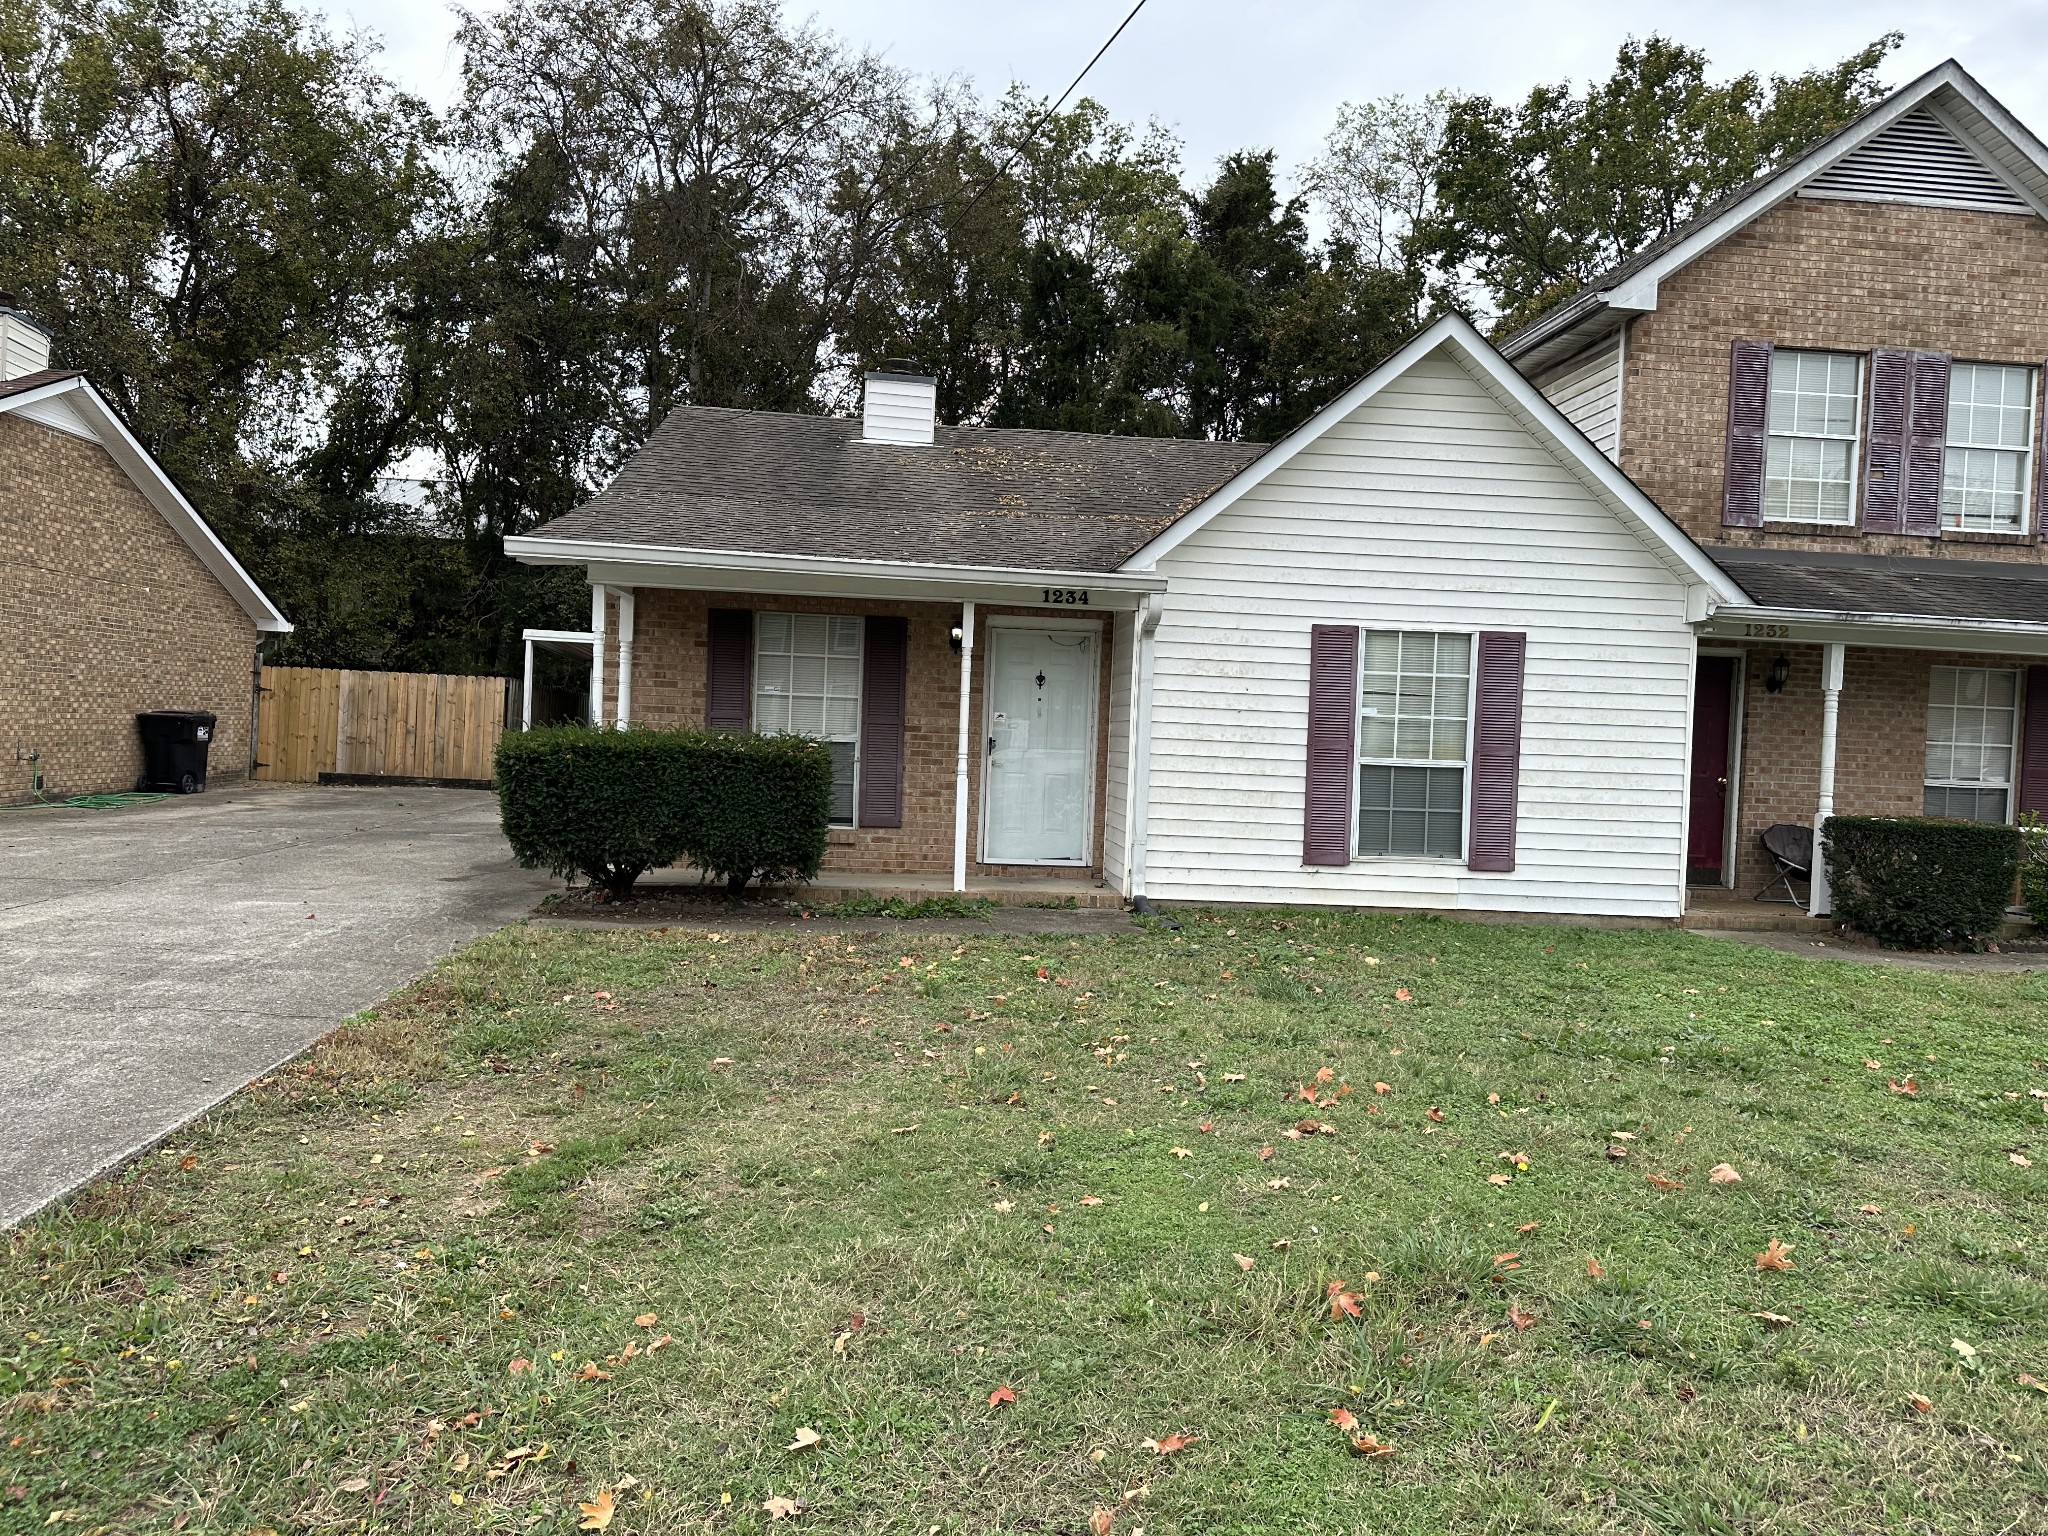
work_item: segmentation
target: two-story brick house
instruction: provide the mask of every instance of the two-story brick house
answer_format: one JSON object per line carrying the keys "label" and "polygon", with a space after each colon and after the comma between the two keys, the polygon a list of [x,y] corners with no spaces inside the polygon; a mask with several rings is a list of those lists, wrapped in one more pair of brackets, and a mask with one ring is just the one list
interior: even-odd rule
{"label": "two-story brick house", "polygon": [[1937,814],[1997,820],[2048,807],[2048,464],[2042,451],[2044,362],[2048,351],[2048,156],[2040,142],[1951,61],[1905,87],[1779,173],[1744,189],[1503,343],[1503,351],[1758,603],[1756,610],[1723,611],[1701,625],[1688,846],[1692,879],[1755,889],[1772,871],[1757,834],[1772,823],[1809,823],[1828,806],[1852,814]]}

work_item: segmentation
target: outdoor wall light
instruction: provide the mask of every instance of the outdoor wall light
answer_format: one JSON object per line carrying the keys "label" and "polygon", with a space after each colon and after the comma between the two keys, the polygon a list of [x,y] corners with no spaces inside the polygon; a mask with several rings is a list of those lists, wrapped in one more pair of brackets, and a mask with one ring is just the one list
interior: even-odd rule
{"label": "outdoor wall light", "polygon": [[1781,653],[1772,661],[1765,680],[1766,691],[1773,694],[1782,693],[1789,678],[1791,665],[1788,657]]}
{"label": "outdoor wall light", "polygon": [[949,630],[949,646],[956,655],[962,651],[964,637],[962,626],[956,625]]}

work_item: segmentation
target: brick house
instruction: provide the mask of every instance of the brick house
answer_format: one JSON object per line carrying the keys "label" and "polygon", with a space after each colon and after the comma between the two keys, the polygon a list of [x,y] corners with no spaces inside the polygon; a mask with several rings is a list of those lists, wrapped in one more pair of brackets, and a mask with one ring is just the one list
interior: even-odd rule
{"label": "brick house", "polygon": [[132,788],[142,768],[135,713],[158,708],[205,709],[218,717],[208,777],[231,780],[248,774],[257,644],[291,628],[91,384],[79,374],[49,369],[48,336],[16,308],[0,302],[0,803]]}
{"label": "brick house", "polygon": [[[2048,807],[2048,457],[2042,452],[2044,360],[2048,346],[2048,150],[1952,60],[1903,88],[1779,173],[1738,192],[1503,343],[1503,349],[1756,603],[1754,609],[1723,609],[1700,623],[1687,861],[1692,882],[1754,891],[1773,873],[1758,835],[1777,822],[1814,826],[1824,814],[1938,814],[1997,820]],[[1827,911],[1824,880],[1809,905]]]}
{"label": "brick house", "polygon": [[[602,720],[801,730],[836,742],[842,775],[828,871],[950,877],[957,890],[1027,871],[1094,880],[1131,896],[1677,919],[1704,888],[1755,891],[1775,872],[1758,839],[1768,826],[1814,827],[1829,810],[2009,818],[2048,801],[2048,457],[2040,446],[2048,303],[2048,151],[1952,62],[1905,87],[1786,168],[1739,192],[1495,348],[1459,319],[1441,320],[1284,441],[1266,446],[937,427],[931,382],[902,371],[870,375],[863,421],[679,409],[602,495],[507,548],[520,560],[584,566],[594,589],[591,630],[536,638],[587,649]],[[1825,912],[1825,880],[1799,897]]]}

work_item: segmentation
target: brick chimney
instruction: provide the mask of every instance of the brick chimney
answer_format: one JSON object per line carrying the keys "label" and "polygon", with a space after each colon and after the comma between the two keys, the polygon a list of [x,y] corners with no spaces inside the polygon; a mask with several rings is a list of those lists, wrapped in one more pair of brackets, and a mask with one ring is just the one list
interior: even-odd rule
{"label": "brick chimney", "polygon": [[865,375],[862,440],[872,442],[931,446],[935,438],[936,400],[936,379],[915,372],[915,364],[901,359],[888,359],[878,370]]}

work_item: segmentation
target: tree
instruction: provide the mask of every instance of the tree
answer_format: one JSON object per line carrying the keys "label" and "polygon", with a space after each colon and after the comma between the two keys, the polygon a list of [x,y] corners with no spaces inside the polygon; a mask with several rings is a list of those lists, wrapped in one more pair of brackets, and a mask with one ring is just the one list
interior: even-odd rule
{"label": "tree", "polygon": [[1460,97],[1448,106],[1433,188],[1435,205],[1414,229],[1410,249],[1454,287],[1474,287],[1503,330],[1519,326],[1575,292],[1583,283],[1687,222],[1715,198],[1784,163],[1812,142],[1854,118],[1882,93],[1876,70],[1902,38],[1891,32],[1831,68],[1764,83],[1750,73],[1718,85],[1708,82],[1706,54],[1657,37],[1623,43],[1611,76],[1578,96],[1568,84],[1536,87],[1519,106],[1505,106],[1485,97]]}

